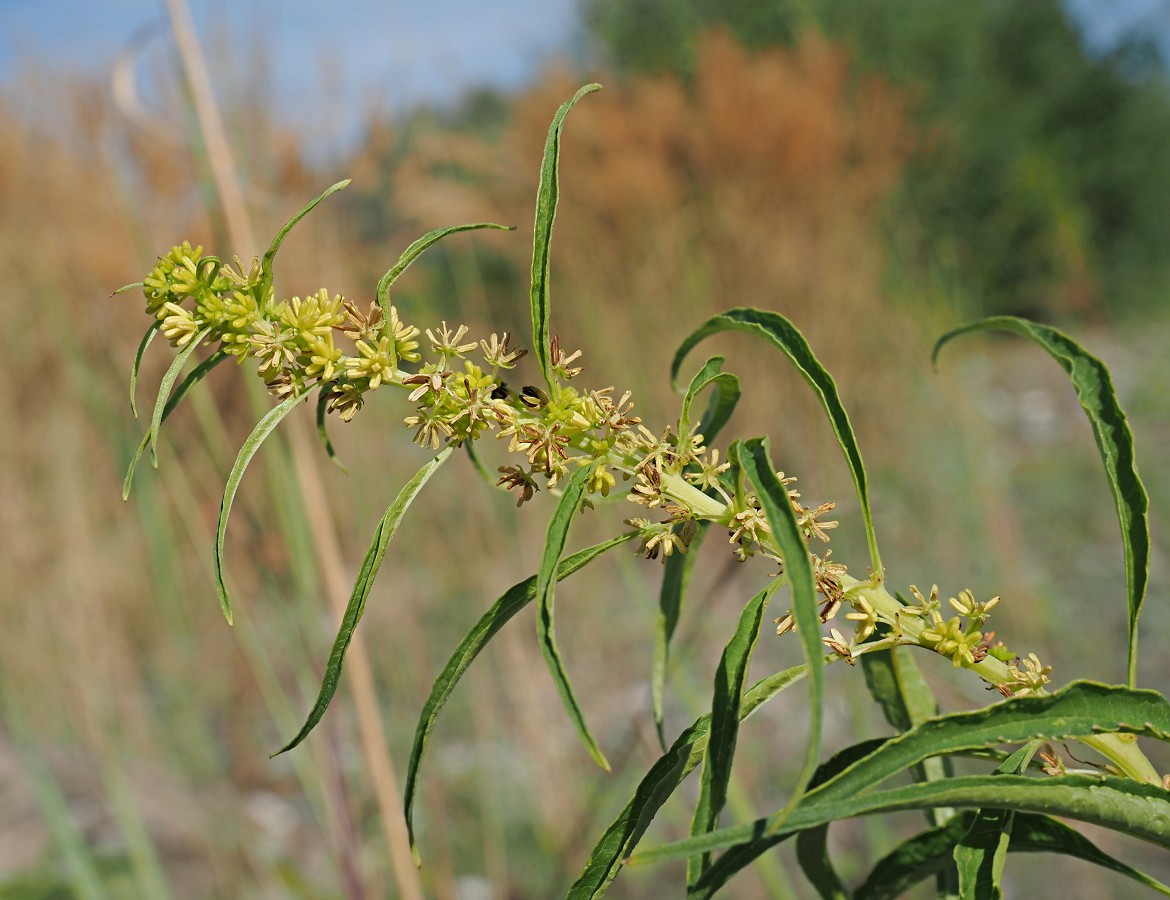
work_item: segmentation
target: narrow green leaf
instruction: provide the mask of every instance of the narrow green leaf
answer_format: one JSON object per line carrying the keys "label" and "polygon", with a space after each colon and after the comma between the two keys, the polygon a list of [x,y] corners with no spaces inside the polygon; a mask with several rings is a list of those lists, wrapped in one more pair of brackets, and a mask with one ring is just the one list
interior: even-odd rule
{"label": "narrow green leaf", "polygon": [[459,232],[481,229],[514,230],[513,227],[490,223],[472,223],[432,230],[409,245],[400,258],[382,277],[377,284],[376,293],[377,301],[386,316],[389,312],[389,291],[395,281],[416,259],[432,245],[448,235]]}
{"label": "narrow green leaf", "polygon": [[[998,809],[981,809],[973,819],[970,827],[962,836],[954,849],[953,858],[956,864],[960,900],[1003,900],[1002,884],[1004,865],[1011,840],[1015,812]],[[996,775],[1025,773],[1041,742],[1033,740],[1013,753],[994,771]]]}
{"label": "narrow green leaf", "polygon": [[310,212],[320,203],[331,195],[347,187],[350,183],[350,179],[346,179],[331,186],[292,217],[280,230],[263,256],[261,263],[262,271],[262,278],[264,282],[270,284],[273,276],[273,261],[283,241],[290,231]]}
{"label": "narrow green leaf", "polygon": [[[726,800],[738,735],[742,697],[752,655],[758,640],[761,623],[769,602],[778,585],[773,583],[755,595],[744,607],[734,633],[726,645],[715,673],[709,736],[701,774],[700,793],[692,818],[690,834],[699,835],[715,829]],[[710,854],[689,858],[687,866],[687,886],[690,891],[710,864]]]}
{"label": "narrow green leaf", "polygon": [[1118,401],[1109,371],[1105,364],[1063,333],[1050,327],[1011,316],[997,316],[983,319],[950,331],[939,338],[933,350],[932,362],[936,362],[943,346],[959,335],[982,330],[1004,330],[1029,338],[1047,352],[1069,375],[1078,398],[1090,422],[1115,500],[1124,548],[1129,633],[1128,684],[1136,687],[1138,636],[1138,619],[1148,586],[1150,558],[1149,497],[1137,471],[1133,436],[1127,418]]}
{"label": "narrow green leaf", "polygon": [[702,368],[692,379],[684,397],[681,409],[678,433],[681,440],[686,438],[692,425],[691,407],[698,394],[710,385],[713,390],[708,406],[699,424],[699,433],[703,435],[707,446],[711,446],[719,432],[729,419],[739,400],[741,393],[739,379],[733,374],[720,371],[725,358],[715,355],[707,361]]}
{"label": "narrow green leaf", "polygon": [[817,359],[800,331],[786,317],[774,312],[749,308],[733,308],[711,318],[683,341],[672,362],[672,382],[676,382],[681,365],[693,347],[711,335],[727,331],[741,331],[761,337],[782,351],[795,366],[820,399],[843,451],[854,481],[864,522],[873,572],[882,572],[882,566],[872,522],[867,477],[857,441],[834,380]]}
{"label": "narrow green leaf", "polygon": [[[219,364],[228,358],[228,354],[221,350],[217,350],[210,356],[199,363],[180,383],[164,407],[161,421],[165,421],[178,406],[185,394]],[[148,430],[141,440],[129,464],[123,485],[122,498],[128,500],[137,466],[150,441],[150,431]]]}
{"label": "narrow green leaf", "polygon": [[664,730],[664,705],[666,673],[669,662],[670,645],[684,606],[686,592],[698,553],[698,549],[707,530],[704,523],[698,527],[685,554],[674,554],[665,560],[663,578],[659,595],[659,608],[656,624],[651,686],[652,713],[658,738],[663,751],[667,749]]}
{"label": "narrow green leaf", "polygon": [[[679,736],[671,747],[650,769],[640,782],[633,796],[595,845],[584,870],[565,896],[568,900],[592,900],[604,894],[662,806],[687,775],[703,761],[709,737],[711,720],[710,714],[698,719]],[[808,666],[802,664],[763,679],[746,692],[739,710],[740,720],[745,720],[764,704],[785,689],[801,680],[807,674]]]}
{"label": "narrow green leaf", "polygon": [[[828,823],[802,831],[797,836],[797,858],[802,870],[820,896],[834,898],[848,897],[848,893],[832,865],[827,848]],[[778,835],[764,835],[749,844],[741,844],[727,850],[705,874],[693,892],[695,900],[707,900],[720,890],[732,876],[748,866],[766,851],[789,838],[791,834]],[[882,739],[874,739],[844,749],[819,766],[810,783],[813,788],[821,784],[881,745]]]}
{"label": "narrow green leaf", "polygon": [[563,491],[547,530],[546,541],[537,580],[537,632],[540,645],[557,690],[583,744],[598,765],[605,771],[610,771],[609,764],[589,729],[578,703],[562,661],[555,637],[554,602],[557,569],[564,551],[569,529],[580,508],[585,492],[585,484],[591,472],[590,467],[581,467],[564,482]]}
{"label": "narrow green leaf", "polygon": [[820,639],[817,599],[811,561],[785,485],[777,477],[775,468],[770,458],[767,438],[753,438],[744,445],[740,458],[744,472],[754,488],[782,557],[792,596],[792,607],[798,637],[810,668],[809,686],[810,726],[804,764],[793,787],[789,801],[779,819],[796,808],[817,766],[822,735],[824,698],[823,646]]}
{"label": "narrow green leaf", "polygon": [[553,119],[548,133],[542,160],[536,205],[531,280],[532,349],[538,360],[544,380],[551,387],[554,377],[550,360],[549,331],[550,307],[550,262],[552,231],[559,198],[559,163],[561,136],[565,118],[574,104],[587,94],[601,89],[600,84],[588,84],[579,89],[573,97],[561,105]]}
{"label": "narrow green leaf", "polygon": [[1004,744],[1040,740],[1057,741],[1109,732],[1126,732],[1149,735],[1164,740],[1170,739],[1170,703],[1156,692],[1077,681],[1050,695],[1017,697],[980,710],[937,717],[891,739],[878,750],[816,791],[823,798],[856,794],[932,756],[957,753]]}
{"label": "narrow green leaf", "polygon": [[260,446],[299,401],[305,398],[306,392],[292,394],[278,405],[269,410],[260,420],[242,446],[228,476],[217,522],[214,563],[217,591],[223,613],[229,625],[233,622],[230,600],[224,576],[223,561],[225,535],[231,508],[244,473]]}
{"label": "narrow green leaf", "polygon": [[320,721],[336,692],[346,655],[356,628],[363,614],[374,581],[379,571],[390,541],[395,534],[408,508],[434,473],[451,454],[454,448],[449,444],[422,467],[405,485],[383,515],[361,565],[328,660],[317,699],[305,722],[295,737],[272,755],[274,757],[292,749],[302,742]]}
{"label": "narrow green leaf", "polygon": [[[861,655],[861,664],[869,691],[881,707],[888,722],[899,731],[905,731],[938,714],[937,702],[908,647],[894,647],[887,649]],[[937,780],[951,775],[948,758],[932,757],[911,768],[915,781]],[[950,816],[952,811],[939,808],[928,811],[933,824],[942,825]]]}
{"label": "narrow green leaf", "polygon": [[183,367],[192,354],[212,329],[208,326],[200,331],[175,357],[162,379],[154,407],[149,432],[150,459],[153,467],[158,468],[157,451],[158,436],[164,409],[169,399],[171,390]]}
{"label": "narrow green leaf", "polygon": [[[460,679],[487,643],[512,618],[537,596],[537,576],[533,575],[508,589],[480,618],[452,655],[432,687],[417,724],[407,771],[404,796],[404,810],[411,846],[417,864],[418,856],[414,841],[413,808],[419,772],[428,740],[440,713]],[[638,533],[628,532],[566,557],[557,567],[557,579],[562,581],[607,551],[632,539]]]}
{"label": "narrow green leaf", "polygon": [[[964,812],[943,826],[932,829],[907,840],[878,862],[854,895],[855,900],[894,900],[905,895],[915,885],[937,874],[953,862],[952,849],[974,819],[974,813]],[[1170,888],[1154,879],[1104,853],[1077,831],[1048,816],[1017,812],[1009,852],[1045,852],[1058,853],[1095,864],[1128,877],[1166,896],[1170,896]]]}
{"label": "narrow green leaf", "polygon": [[643,864],[681,858],[757,840],[766,835],[777,837],[845,818],[927,808],[940,805],[961,808],[993,806],[1010,810],[1041,813],[1075,819],[1145,840],[1159,847],[1170,849],[1170,793],[1161,787],[1122,777],[1069,775],[1040,779],[1026,776],[978,775],[910,785],[887,790],[842,796],[815,796],[810,793],[800,807],[785,819],[770,817],[635,853],[629,862]]}
{"label": "narrow green leaf", "polygon": [[132,366],[129,382],[130,405],[133,415],[137,418],[138,414],[136,404],[136,388],[141,362],[147,349],[157,335],[161,326],[161,321],[156,320],[148,329],[143,336],[137,348]]}
{"label": "narrow green leaf", "polygon": [[327,424],[327,417],[328,393],[327,387],[323,387],[319,390],[316,411],[316,423],[319,437],[330,460],[345,474],[349,474],[348,470],[337,455],[328,433]]}

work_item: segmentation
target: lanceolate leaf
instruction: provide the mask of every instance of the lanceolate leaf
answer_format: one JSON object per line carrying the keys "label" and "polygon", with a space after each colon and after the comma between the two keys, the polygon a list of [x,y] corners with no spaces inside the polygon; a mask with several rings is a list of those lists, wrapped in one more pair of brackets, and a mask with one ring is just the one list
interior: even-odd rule
{"label": "lanceolate leaf", "polygon": [[693,347],[711,335],[726,331],[741,331],[761,337],[782,351],[795,366],[820,399],[846,458],[854,481],[865,526],[873,572],[881,572],[882,568],[872,521],[866,473],[856,438],[833,379],[817,359],[802,334],[788,319],[774,312],[749,308],[734,308],[711,318],[683,341],[672,362],[672,381],[676,382],[682,363]]}
{"label": "lanceolate leaf", "polygon": [[[975,814],[967,812],[954,818],[944,826],[924,832],[904,842],[880,861],[854,893],[854,900],[894,900],[904,896],[914,885],[943,871],[952,861],[952,851],[956,843],[970,826]],[[1170,888],[1106,854],[1075,830],[1047,816],[1030,813],[1015,813],[1010,852],[1051,852],[1090,862],[1126,876],[1166,896],[1170,896]]]}
{"label": "lanceolate leaf", "polygon": [[161,321],[156,320],[148,329],[141,340],[136,351],[131,371],[129,382],[130,405],[132,412],[136,418],[138,414],[136,404],[136,390],[137,380],[142,360],[147,349],[157,335],[161,326]]}
{"label": "lanceolate leaf", "polygon": [[540,645],[557,690],[582,742],[597,764],[606,771],[610,770],[608,762],[590,731],[577,701],[563,664],[555,638],[554,609],[554,596],[557,570],[563,554],[569,531],[585,493],[585,484],[591,472],[590,467],[581,467],[564,482],[564,488],[547,531],[545,546],[537,579],[537,632]]}
{"label": "lanceolate leaf", "polygon": [[818,609],[811,561],[785,485],[777,477],[775,468],[769,456],[767,439],[754,438],[746,442],[740,455],[743,470],[754,488],[782,557],[792,597],[792,608],[797,631],[809,667],[810,725],[804,765],[792,789],[790,800],[780,816],[781,822],[785,813],[795,809],[816,768],[822,733],[824,693],[823,648],[820,639]]}
{"label": "lanceolate leaf", "polygon": [[[228,354],[220,349],[198,364],[180,383],[164,407],[161,421],[165,421],[178,406],[185,394],[219,364],[228,358]],[[149,429],[141,440],[128,467],[123,486],[122,496],[123,500],[128,499],[137,465],[150,442],[150,434]]]}
{"label": "lanceolate leaf", "polygon": [[[459,645],[434,683],[422,711],[416,730],[408,767],[405,788],[405,816],[412,849],[417,863],[418,856],[415,848],[412,813],[419,771],[429,736],[437,721],[439,714],[464,673],[490,639],[514,616],[536,597],[538,576],[534,575],[507,590],[479,620]],[[632,539],[638,533],[628,532],[573,554],[561,561],[557,568],[557,579],[563,580],[609,550]]]}
{"label": "lanceolate leaf", "polygon": [[[1005,862],[1013,832],[1015,812],[999,809],[981,809],[974,818],[968,831],[964,833],[955,848],[953,856],[957,867],[960,900],[1003,900],[1002,881]],[[996,769],[995,774],[1024,774],[1040,745],[1040,741],[1033,740],[1014,752]]]}
{"label": "lanceolate leaf", "polygon": [[332,194],[345,188],[350,184],[350,180],[346,179],[331,186],[297,213],[282,227],[273,240],[269,248],[265,253],[261,261],[262,274],[265,283],[271,283],[273,272],[273,261],[284,239],[292,229],[296,225],[321,202]]}
{"label": "lanceolate leaf", "polygon": [[854,795],[930,757],[1038,739],[1056,741],[1108,732],[1129,732],[1170,739],[1170,703],[1155,691],[1135,690],[1081,681],[1073,682],[1053,695],[1015,698],[984,709],[936,717],[888,741],[879,749],[815,791],[819,800]]}
{"label": "lanceolate leaf", "polygon": [[700,523],[685,554],[674,554],[665,560],[663,577],[659,597],[659,610],[656,625],[651,687],[652,701],[652,712],[660,744],[665,751],[666,745],[664,730],[664,702],[666,673],[669,660],[670,643],[682,612],[686,593],[700,545],[707,529]]}
{"label": "lanceolate leaf", "polygon": [[600,84],[588,84],[579,89],[574,96],[560,107],[554,117],[547,136],[541,167],[536,206],[530,294],[533,331],[532,346],[547,384],[552,385],[553,379],[549,342],[550,296],[550,262],[552,231],[559,198],[559,162],[561,134],[566,116],[575,103],[587,94],[601,89]]}
{"label": "lanceolate leaf", "polygon": [[316,423],[319,436],[328,457],[342,472],[348,474],[348,470],[337,455],[329,436],[327,426],[328,386],[320,388],[316,410]]}
{"label": "lanceolate leaf", "polygon": [[150,459],[153,466],[157,469],[157,442],[164,411],[174,384],[187,361],[211,330],[211,325],[200,331],[175,357],[162,379],[154,407],[149,432]]}
{"label": "lanceolate leaf", "polygon": [[260,420],[244,443],[228,476],[217,522],[214,567],[218,594],[222,611],[228,623],[232,624],[232,611],[223,571],[223,558],[226,529],[232,505],[244,473],[260,446],[291,410],[307,395],[302,392],[292,394],[277,406],[269,410]]}
{"label": "lanceolate leaf", "polygon": [[383,515],[360,568],[328,660],[317,700],[298,734],[272,756],[278,755],[292,749],[302,742],[322,718],[337,689],[347,651],[358,623],[363,615],[366,603],[390,542],[397,530],[407,510],[423,487],[439,467],[452,454],[453,446],[449,445],[423,466],[405,485]]}
{"label": "lanceolate leaf", "polygon": [[706,446],[711,446],[719,432],[729,419],[737,404],[741,394],[739,379],[733,374],[720,371],[725,358],[716,356],[708,360],[692,380],[685,394],[681,409],[678,435],[682,439],[688,438],[690,427],[695,424],[692,417],[691,406],[698,395],[708,386],[713,386],[713,392],[701,421],[699,431],[704,437]]}
{"label": "lanceolate leaf", "polygon": [[448,235],[459,232],[481,229],[514,230],[510,227],[491,223],[473,223],[433,230],[424,235],[409,245],[396,264],[384,274],[377,284],[376,294],[378,303],[386,315],[389,311],[389,291],[394,282],[420,255],[432,245]]}
{"label": "lanceolate leaf", "polygon": [[1005,330],[1027,337],[1044,349],[1069,375],[1079,400],[1089,419],[1115,500],[1124,548],[1129,629],[1128,684],[1136,686],[1138,619],[1148,585],[1150,556],[1149,497],[1137,471],[1133,437],[1127,418],[1118,401],[1109,371],[1103,362],[1090,354],[1068,336],[1053,328],[1011,316],[998,316],[980,320],[944,334],[935,345],[931,360],[935,362],[943,346],[960,335],[979,330]]}
{"label": "lanceolate leaf", "polygon": [[[704,715],[697,720],[679,736],[671,747],[651,768],[639,783],[634,795],[595,846],[582,874],[569,890],[566,900],[592,900],[603,895],[663,804],[690,772],[702,762],[709,738],[711,715]],[[800,665],[763,679],[746,692],[739,709],[740,720],[746,719],[770,699],[805,676],[809,667]]]}
{"label": "lanceolate leaf", "polygon": [[848,796],[816,797],[810,793],[799,808],[782,820],[771,817],[635,853],[629,862],[641,864],[688,857],[692,855],[758,840],[762,835],[783,836],[830,822],[855,816],[929,808],[933,806],[974,807],[993,806],[1009,810],[1044,813],[1083,821],[1148,841],[1170,850],[1170,793],[1161,787],[1122,777],[1070,775],[1041,779],[1025,776],[981,775],[961,777]]}
{"label": "lanceolate leaf", "polygon": [[[758,639],[762,618],[776,586],[770,585],[750,599],[742,612],[735,631],[725,647],[715,675],[709,738],[702,772],[699,798],[693,815],[690,834],[695,835],[709,832],[717,826],[719,815],[725,805],[738,734],[742,696],[750,662]],[[688,859],[687,876],[688,889],[692,887],[710,864],[710,855],[703,855]]]}
{"label": "lanceolate leaf", "polygon": [[[861,656],[861,664],[870,693],[882,708],[888,722],[900,731],[906,731],[938,714],[937,702],[912,655],[911,648],[895,646],[885,650],[866,653]],[[913,767],[911,772],[916,781],[937,780],[950,775],[948,758],[932,757]],[[929,811],[930,820],[936,825],[942,825],[950,816],[952,811],[940,807]]]}

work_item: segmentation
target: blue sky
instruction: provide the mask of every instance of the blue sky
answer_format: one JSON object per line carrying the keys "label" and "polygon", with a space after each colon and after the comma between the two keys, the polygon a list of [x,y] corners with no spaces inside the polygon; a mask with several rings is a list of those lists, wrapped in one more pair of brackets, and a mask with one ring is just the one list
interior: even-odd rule
{"label": "blue sky", "polygon": [[[216,24],[230,32],[232,47],[262,46],[273,78],[277,117],[307,127],[332,112],[332,120],[354,128],[371,97],[384,108],[399,109],[424,101],[444,101],[460,95],[470,84],[517,87],[531,80],[545,61],[568,53],[577,29],[576,0],[285,0],[188,0],[205,43]],[[53,68],[103,72],[135,34],[155,26],[146,53],[164,53],[165,3],[157,0],[0,0],[0,86],[18,74],[22,57],[50,64]],[[1130,27],[1142,25],[1162,35],[1170,34],[1170,0],[1066,0],[1084,26],[1091,45],[1105,49]],[[327,71],[334,81],[322,80]]]}

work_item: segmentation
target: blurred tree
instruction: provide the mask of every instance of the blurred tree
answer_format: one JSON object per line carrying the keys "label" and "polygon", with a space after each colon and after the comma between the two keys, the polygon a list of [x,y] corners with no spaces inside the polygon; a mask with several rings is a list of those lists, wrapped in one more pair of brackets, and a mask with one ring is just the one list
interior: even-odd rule
{"label": "blurred tree", "polygon": [[1170,224],[1170,96],[1164,63],[1151,42],[1132,36],[1105,55],[1091,55],[1070,15],[1057,0],[973,0],[967,3],[909,0],[893,3],[852,3],[845,0],[780,0],[763,4],[751,0],[582,0],[584,21],[611,65],[623,74],[669,70],[688,78],[693,71],[697,35],[705,28],[723,27],[748,48],[791,43],[810,28],[850,45],[861,71],[876,71],[914,91],[921,123],[931,138],[908,170],[902,194],[892,210],[898,226],[891,233],[921,262],[950,268],[980,310],[992,312],[1084,313],[1099,300],[1112,309],[1148,309],[1166,302],[1170,259],[1161,246]]}

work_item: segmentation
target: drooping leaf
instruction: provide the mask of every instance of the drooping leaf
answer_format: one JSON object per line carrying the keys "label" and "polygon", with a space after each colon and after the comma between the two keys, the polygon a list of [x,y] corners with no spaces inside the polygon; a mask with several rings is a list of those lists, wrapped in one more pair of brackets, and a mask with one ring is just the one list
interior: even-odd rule
{"label": "drooping leaf", "polygon": [[787,580],[790,587],[797,634],[809,667],[809,683],[810,725],[804,764],[792,788],[790,799],[780,817],[796,808],[816,768],[822,734],[824,697],[823,646],[820,639],[817,599],[811,561],[785,485],[778,479],[775,468],[770,458],[767,439],[754,438],[747,441],[739,455],[743,470],[755,490],[783,560]]}
{"label": "drooping leaf", "polygon": [[665,752],[664,713],[665,684],[671,642],[684,606],[686,592],[698,553],[698,549],[707,530],[702,523],[696,530],[685,554],[675,553],[664,561],[664,570],[659,596],[659,609],[656,623],[651,685],[652,713],[660,744]]}
{"label": "drooping leaf", "polygon": [[[998,809],[980,809],[974,818],[969,829],[963,834],[954,850],[953,857],[956,864],[960,900],[1003,900],[1002,883],[1004,866],[1012,835],[1015,812]],[[1042,742],[1034,740],[1029,742],[1013,753],[996,769],[994,774],[1024,774]]]}
{"label": "drooping leaf", "polygon": [[147,349],[157,335],[161,326],[161,321],[156,320],[147,330],[143,336],[136,351],[132,366],[129,383],[130,407],[136,419],[138,415],[136,404],[136,386],[142,360]]}
{"label": "drooping leaf", "polygon": [[230,600],[224,575],[223,560],[225,533],[232,505],[244,473],[260,446],[299,401],[305,399],[306,393],[302,391],[291,395],[266,413],[260,420],[242,446],[233,465],[226,482],[217,523],[214,562],[217,591],[223,613],[230,626],[233,620]]}
{"label": "drooping leaf", "polygon": [[598,765],[606,771],[610,770],[609,764],[589,729],[574,693],[556,643],[554,605],[556,574],[566,543],[569,529],[580,508],[591,469],[587,466],[578,469],[564,483],[563,491],[547,530],[545,546],[537,579],[537,631],[539,643],[561,700],[572,721],[583,744]]}
{"label": "drooping leaf", "polygon": [[[702,771],[699,797],[693,814],[690,833],[694,835],[707,833],[715,828],[726,800],[738,735],[742,697],[750,663],[759,635],[762,620],[769,601],[777,586],[773,584],[760,591],[744,607],[734,633],[726,645],[716,670],[712,702],[709,738]],[[710,864],[710,855],[700,855],[687,860],[687,889],[693,887]]]}
{"label": "drooping leaf", "polygon": [[566,116],[575,103],[587,94],[601,89],[600,84],[588,84],[579,89],[572,98],[561,105],[554,117],[549,130],[542,159],[536,205],[531,280],[532,349],[537,358],[546,383],[551,386],[553,381],[549,342],[550,298],[550,262],[552,231],[559,198],[559,163],[561,136]]}
{"label": "drooping leaf", "polygon": [[815,356],[802,334],[786,317],[774,312],[749,308],[733,308],[711,318],[685,339],[674,356],[672,364],[672,382],[676,383],[681,365],[693,347],[711,335],[727,331],[745,332],[762,338],[782,351],[794,365],[821,401],[844,454],[854,482],[865,527],[873,572],[881,572],[882,568],[872,521],[867,477],[857,441],[834,380]]}
{"label": "drooping leaf", "polygon": [[1138,634],[1138,621],[1148,585],[1150,560],[1149,497],[1137,471],[1133,435],[1126,416],[1118,401],[1109,371],[1105,364],[1063,333],[1050,327],[1011,316],[997,316],[983,319],[950,331],[939,338],[933,350],[932,362],[936,362],[942,347],[958,336],[979,330],[1004,330],[1029,338],[1047,352],[1068,374],[1080,402],[1090,422],[1115,501],[1124,548],[1129,636],[1128,685],[1136,687]]}
{"label": "drooping leaf", "polygon": [[[953,863],[952,851],[956,843],[970,826],[975,813],[965,812],[949,821],[946,825],[929,830],[905,841],[875,865],[872,871],[854,893],[854,900],[894,900],[905,895],[913,886],[937,874]],[[1009,853],[1030,852],[1051,852],[1090,862],[1123,875],[1166,896],[1170,896],[1170,888],[1154,879],[1106,854],[1078,832],[1066,825],[1045,815],[1016,812]]]}
{"label": "drooping leaf", "polygon": [[390,541],[396,533],[407,510],[434,473],[451,454],[454,448],[449,444],[422,467],[405,485],[383,515],[361,565],[327,663],[317,699],[305,722],[296,736],[271,756],[275,757],[292,749],[302,742],[322,718],[337,689],[346,654],[357,626],[363,614],[374,581],[379,571]]}
{"label": "drooping leaf", "polygon": [[328,433],[327,422],[328,389],[323,387],[319,390],[316,411],[316,422],[318,434],[327,455],[332,462],[345,474],[349,474],[348,470],[337,455]]}
{"label": "drooping leaf", "polygon": [[150,458],[153,467],[158,468],[157,451],[158,436],[165,408],[169,399],[172,388],[186,362],[212,329],[208,326],[198,332],[192,340],[178,352],[162,378],[153,410],[149,433]]}
{"label": "drooping leaf", "polygon": [[1116,776],[1065,775],[1041,779],[1027,776],[977,775],[914,784],[881,791],[869,791],[858,794],[823,796],[806,795],[804,803],[783,820],[767,818],[635,853],[629,863],[643,864],[681,858],[757,840],[766,835],[777,837],[845,818],[943,806],[969,809],[990,806],[1021,812],[1038,812],[1079,820],[1147,841],[1170,850],[1170,793],[1160,786]]}
{"label": "drooping leaf", "polygon": [[273,261],[283,241],[290,231],[310,212],[320,203],[329,196],[345,188],[350,184],[350,180],[346,179],[333,185],[295,214],[279,231],[261,260],[262,276],[265,283],[271,283],[273,275]]}
{"label": "drooping leaf", "polygon": [[376,291],[377,302],[387,316],[389,312],[389,291],[394,282],[420,255],[432,245],[448,235],[459,232],[481,229],[514,230],[513,227],[490,223],[473,223],[432,230],[409,245],[400,258],[379,280]]}
{"label": "drooping leaf", "polygon": [[729,419],[739,400],[741,393],[739,379],[733,374],[720,371],[724,360],[721,356],[711,357],[692,379],[685,394],[681,408],[678,434],[681,439],[686,439],[693,422],[691,408],[698,395],[710,385],[713,390],[707,408],[699,424],[699,432],[705,437],[705,446],[711,446],[719,432]]}
{"label": "drooping leaf", "polygon": [[[228,354],[220,349],[193,368],[176,389],[164,407],[161,421],[165,421],[178,406],[185,394],[219,364],[228,358]],[[122,498],[128,500],[137,466],[150,441],[149,429],[143,436],[129,464],[123,485]]]}
{"label": "drooping leaf", "polygon": [[[538,576],[534,575],[508,589],[477,622],[452,655],[432,687],[417,724],[408,767],[404,792],[405,816],[412,849],[417,864],[419,858],[414,844],[413,807],[420,767],[428,740],[440,713],[460,679],[490,639],[513,617],[536,597]],[[636,536],[637,532],[628,532],[568,556],[557,567],[557,580],[565,579],[607,551],[627,542]]]}
{"label": "drooping leaf", "polygon": [[[664,803],[690,772],[702,762],[709,737],[711,720],[710,715],[703,715],[680,735],[671,747],[650,769],[640,782],[633,796],[595,845],[584,870],[565,896],[568,900],[592,900],[604,894]],[[763,679],[745,693],[739,710],[740,720],[745,720],[770,699],[805,676],[809,667],[802,664]]]}

